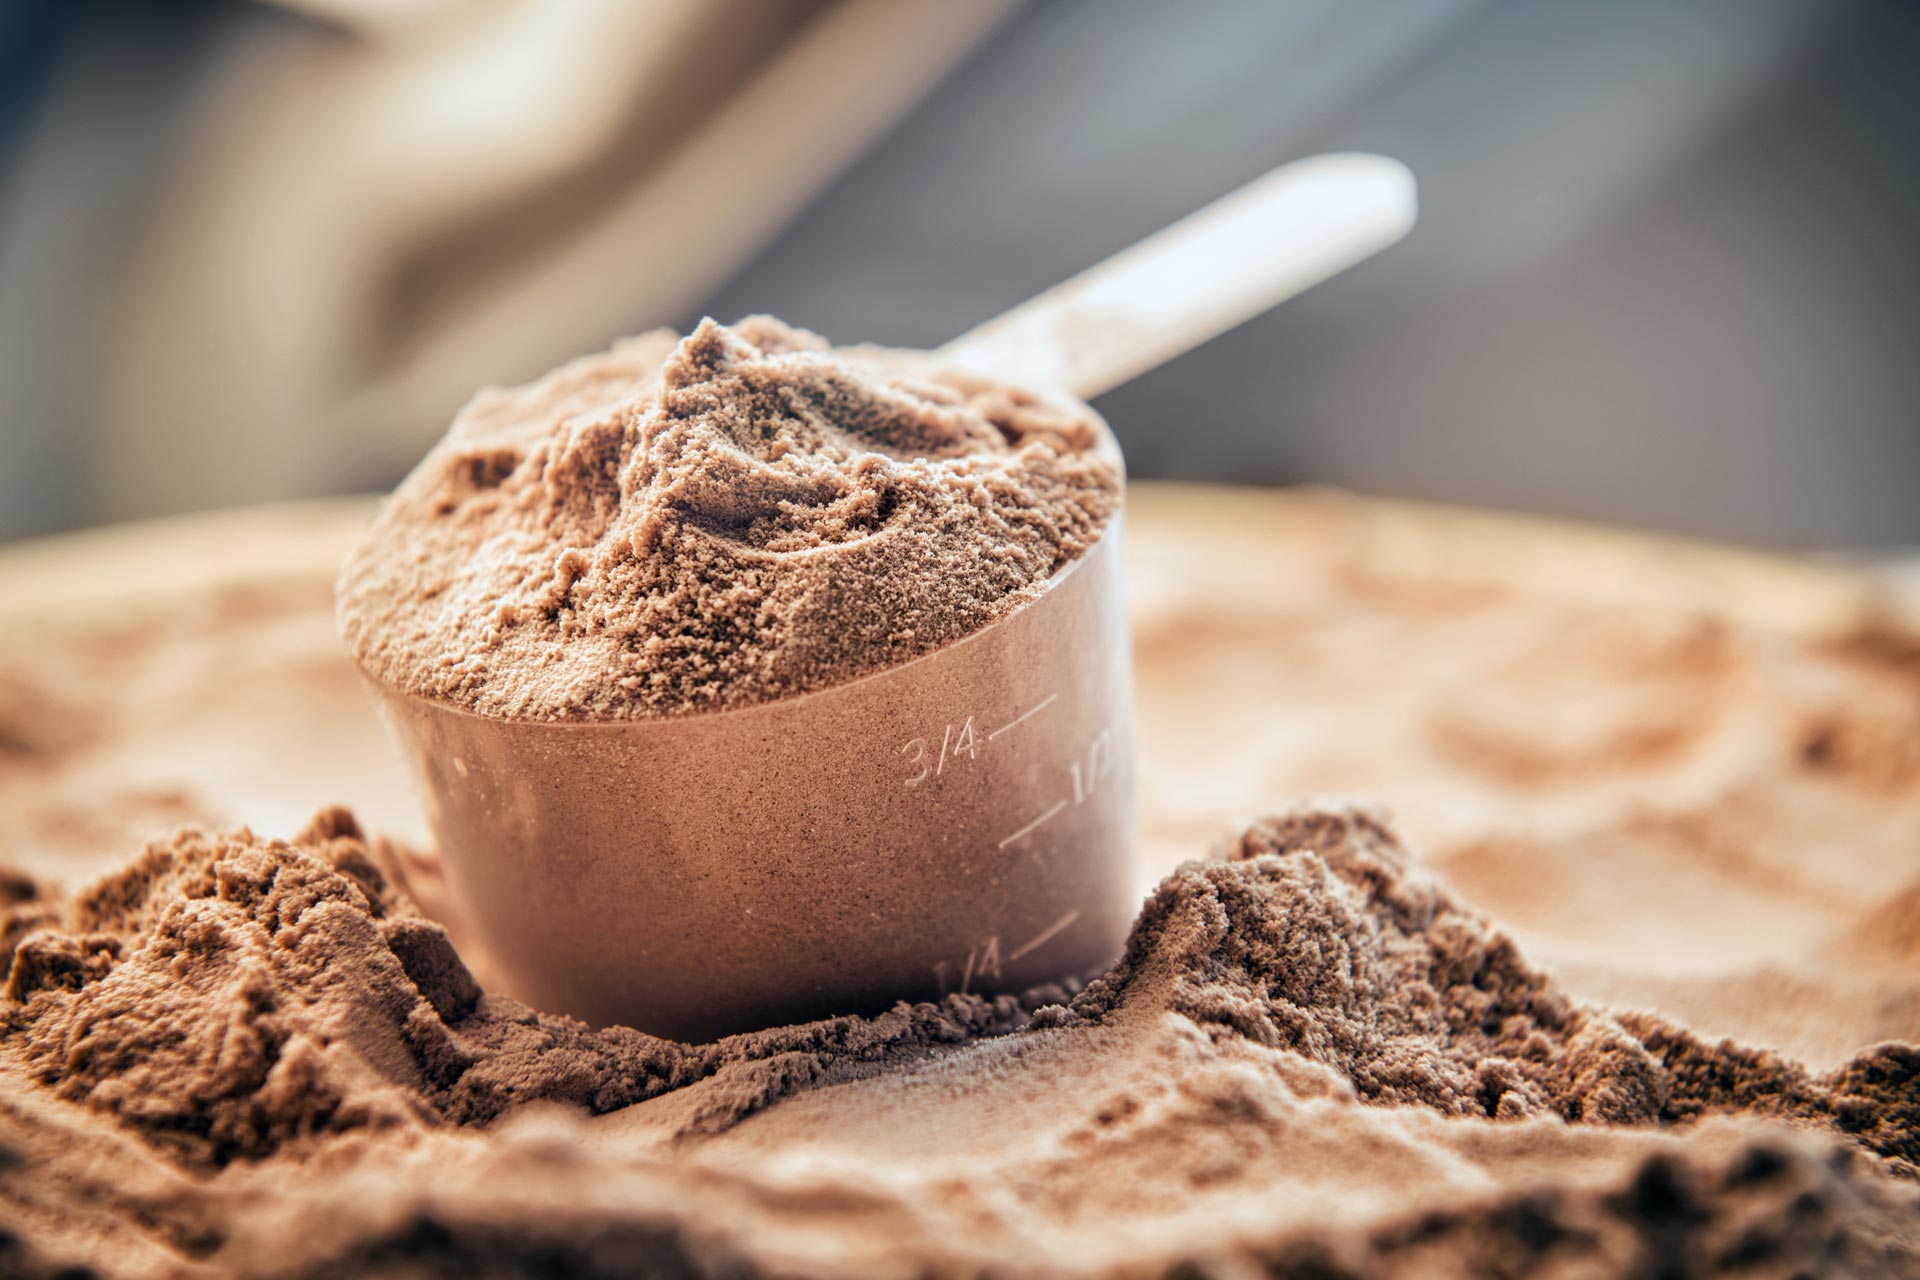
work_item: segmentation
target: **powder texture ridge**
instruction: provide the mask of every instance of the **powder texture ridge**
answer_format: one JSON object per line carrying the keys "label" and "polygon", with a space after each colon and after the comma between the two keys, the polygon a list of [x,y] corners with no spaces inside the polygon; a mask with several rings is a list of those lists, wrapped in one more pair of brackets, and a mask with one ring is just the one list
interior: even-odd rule
{"label": "powder texture ridge", "polygon": [[[1017,1264],[1024,1218],[988,1206],[1022,1200],[1074,1241],[1087,1194],[1144,1217],[1206,1211],[1210,1194],[1261,1180],[1377,1178],[1360,1153],[1413,1161],[1420,1148],[1517,1174],[1514,1190],[1421,1213],[1415,1177],[1406,1222],[1352,1238],[1255,1229],[1228,1253],[1287,1274],[1388,1274],[1454,1258],[1608,1266],[1627,1258],[1705,1260],[1743,1250],[1787,1269],[1819,1258],[1894,1268],[1920,1263],[1920,1051],[1886,1044],[1818,1077],[1767,1052],[1707,1041],[1650,1014],[1616,1014],[1570,997],[1497,929],[1425,874],[1378,816],[1362,808],[1310,805],[1255,824],[1223,860],[1188,864],[1149,899],[1120,964],[1084,990],[991,1001],[969,996],[689,1046],[542,1015],[479,989],[441,929],[415,914],[385,852],[342,811],[325,812],[293,842],[185,830],[72,898],[18,892],[4,924],[14,948],[0,1025],[0,1070],[15,1084],[0,1114],[0,1206],[16,1237],[50,1187],[79,1216],[243,1274],[456,1274],[485,1260],[512,1273],[560,1265],[593,1274],[667,1265],[694,1274],[795,1273],[786,1230],[834,1241],[831,1264],[798,1273],[864,1274],[926,1232],[959,1242],[921,1259],[932,1272]],[[805,1104],[842,1091],[841,1124],[868,1108],[882,1125],[948,1108],[958,1125],[914,1140],[926,1177],[875,1181],[817,1154],[806,1182],[779,1154],[782,1123],[814,1133]],[[220,1175],[219,1195],[165,1197],[92,1178],[83,1150],[133,1138],[157,1177]],[[967,1116],[983,1085],[982,1106],[1066,1109],[1058,1156],[997,1137]],[[650,1156],[604,1154],[580,1117],[627,1113],[656,1128]],[[1525,1178],[1544,1144],[1614,1171],[1609,1190]],[[335,1169],[300,1191],[288,1171]],[[736,1129],[772,1147],[725,1148]],[[103,1128],[76,1145],[76,1114]],[[1692,1133],[1685,1154],[1657,1144]],[[713,1222],[740,1226],[715,1242]]]}
{"label": "powder texture ridge", "polygon": [[648,334],[514,390],[482,392],[388,502],[346,565],[338,589],[340,625],[363,669],[391,686],[484,714],[527,719],[621,718],[731,708],[829,687],[929,653],[1005,616],[1096,542],[1121,501],[1122,463],[1106,429],[1092,410],[942,369],[921,354],[842,348],[763,316],[729,327],[706,320],[684,341]]}

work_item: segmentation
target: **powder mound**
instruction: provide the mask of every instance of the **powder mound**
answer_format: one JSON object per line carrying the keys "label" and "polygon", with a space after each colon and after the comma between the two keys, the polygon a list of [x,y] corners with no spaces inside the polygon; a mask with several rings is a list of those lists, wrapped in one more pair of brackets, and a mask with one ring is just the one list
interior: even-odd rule
{"label": "powder mound", "polygon": [[193,1167],[261,1157],[357,1131],[391,1134],[450,1124],[484,1124],[527,1102],[559,1102],[594,1112],[611,1111],[709,1077],[718,1077],[689,1126],[712,1131],[853,1064],[1019,1026],[1027,1015],[1018,1000],[954,996],[939,1004],[901,1005],[880,1017],[831,1019],[692,1047],[618,1027],[598,1030],[481,991],[440,926],[419,916],[347,811],[330,809],[290,842],[189,829],[149,846],[134,862],[63,903],[24,894],[0,911],[6,985],[0,997],[0,1066],[22,1070],[56,1096],[112,1116]]}
{"label": "powder mound", "polygon": [[[55,1096],[109,1114],[189,1165],[218,1166],[358,1131],[392,1134],[488,1123],[528,1103],[556,1102],[599,1114],[706,1081],[687,1132],[716,1132],[796,1091],[893,1057],[1020,1029],[1030,1008],[1067,993],[953,998],[685,1046],[625,1028],[596,1029],[481,991],[439,926],[419,915],[386,868],[393,864],[348,813],[326,811],[291,842],[184,829],[69,900],[18,892],[0,920],[11,953],[0,1011],[0,1067],[24,1072]],[[1361,808],[1304,808],[1255,824],[1223,862],[1188,864],[1148,900],[1119,965],[1068,1002],[1043,1005],[1031,1021],[1041,1028],[1109,1022],[1139,1011],[1193,1021],[1215,1038],[1332,1067],[1364,1101],[1508,1120],[1548,1113],[1576,1123],[1655,1124],[1688,1121],[1720,1110],[1772,1115],[1844,1134],[1904,1172],[1920,1170],[1920,1047],[1888,1043],[1858,1056],[1828,1076],[1764,1051],[1707,1042],[1652,1014],[1609,1011],[1571,999],[1508,938],[1419,871],[1379,816]]]}
{"label": "powder mound", "polygon": [[1189,864],[1163,882],[1142,910],[1121,963],[1065,1009],[1040,1011],[1042,1026],[1109,1020],[1141,1007],[1181,1014],[1212,1033],[1303,1056],[1339,1071],[1368,1102],[1430,1106],[1450,1115],[1514,1119],[1549,1113],[1574,1122],[1640,1124],[1685,1121],[1719,1110],[1775,1115],[1846,1133],[1905,1173],[1920,1172],[1920,1045],[1888,1044],[1869,1050],[1823,1078],[1771,1052],[1706,1041],[1652,1014],[1614,1011],[1576,1001],[1521,955],[1514,941],[1421,871],[1379,815],[1364,808],[1308,806],[1256,823],[1220,863]]}
{"label": "powder mound", "polygon": [[[387,937],[415,923],[392,917],[384,881],[347,816],[324,814],[296,845],[187,831],[149,847],[136,861],[57,909],[41,911],[34,927],[15,940],[0,1015],[0,1054],[26,1068],[57,1095],[114,1114],[195,1163],[217,1163],[239,1155],[259,1155],[308,1135],[407,1125],[425,1116],[416,1094],[425,1041],[403,1034],[422,998]],[[471,979],[464,989],[437,992],[449,1004],[472,996]]]}
{"label": "powder mound", "polygon": [[570,365],[525,388],[482,393],[389,500],[346,564],[337,591],[339,624],[363,669],[393,687],[489,715],[534,719],[620,718],[731,708],[824,688],[930,653],[1006,615],[1096,542],[1121,501],[1121,460],[1103,423],[1083,404],[1043,398],[939,367],[923,355],[829,344],[767,317],[724,327],[708,319],[678,345],[656,333]]}

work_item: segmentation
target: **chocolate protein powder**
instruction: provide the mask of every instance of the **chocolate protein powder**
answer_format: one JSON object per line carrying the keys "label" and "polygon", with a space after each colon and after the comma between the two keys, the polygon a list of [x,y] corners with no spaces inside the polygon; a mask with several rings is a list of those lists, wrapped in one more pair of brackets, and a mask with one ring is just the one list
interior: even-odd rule
{"label": "chocolate protein powder", "polygon": [[[1276,1197],[1380,1179],[1395,1160],[1414,1184],[1435,1180],[1432,1165],[1488,1166],[1442,1210],[1332,1252],[1304,1232],[1227,1251],[1212,1220],[1174,1235],[1217,1250],[1224,1275],[1270,1264],[1275,1275],[1718,1273],[1730,1258],[1785,1276],[1822,1257],[1844,1274],[1911,1274],[1919,1059],[1912,1045],[1879,1045],[1820,1075],[1765,1050],[1704,1039],[1655,1014],[1610,1011],[1571,996],[1502,932],[1429,876],[1373,812],[1338,806],[1300,806],[1252,825],[1221,860],[1188,864],[1164,880],[1145,906],[1120,965],[1076,995],[962,996],[690,1046],[541,1015],[476,983],[440,927],[421,918],[347,813],[327,811],[293,841],[183,830],[69,900],[51,892],[0,910],[0,936],[14,952],[0,1013],[0,1076],[33,1086],[0,1116],[0,1208],[114,1275],[150,1274],[156,1236],[230,1274],[900,1274],[899,1258],[925,1256],[928,1274],[1040,1274],[1053,1246],[1082,1258],[1062,1272],[1124,1276],[1136,1267],[1092,1262],[1115,1218],[1231,1207],[1255,1242]],[[689,1153],[785,1101],[804,1134],[861,1123],[854,1093],[886,1112],[953,1113],[921,1156],[938,1175],[893,1183],[752,1148],[718,1164],[610,1155],[579,1116],[662,1107],[656,1151]],[[1050,1147],[1029,1151],[1020,1117],[1062,1109],[1076,1118]],[[836,1261],[811,1268],[780,1252],[800,1216]],[[50,1197],[105,1236],[75,1241],[28,1207]],[[531,1141],[496,1126],[534,1103],[564,1106]],[[1581,1175],[1526,1190],[1547,1169],[1582,1164],[1627,1186],[1599,1195]],[[16,1252],[0,1237],[0,1266],[54,1275]],[[969,1099],[986,1093],[992,1122],[968,1124]],[[1660,1133],[1694,1129],[1691,1149],[1661,1146]]]}
{"label": "chocolate protein powder", "polygon": [[1120,504],[1123,465],[1107,431],[1091,410],[937,367],[925,355],[868,348],[841,349],[765,316],[727,326],[704,320],[688,338],[646,334],[518,389],[483,391],[390,500],[347,563],[339,587],[339,622],[362,668],[390,687],[485,715],[542,720],[624,719],[739,707],[833,686],[935,651],[1012,612],[1094,544]]}
{"label": "chocolate protein powder", "polygon": [[[1877,612],[1802,636],[1731,608],[1725,561],[1669,544],[1604,556],[1560,530],[1533,577],[1525,538],[1482,544],[1423,515],[1415,561],[1379,506],[1330,495],[1146,488],[1126,514],[1140,693],[1146,900],[1121,959],[1093,983],[985,996],[973,990],[692,1045],[579,1022],[515,999],[430,853],[333,631],[329,585],[353,512],[304,565],[139,607],[105,590],[87,611],[40,607],[0,641],[0,915],[0,1275],[54,1278],[627,1275],[1230,1277],[1912,1276],[1920,1273],[1920,879],[1920,640]],[[1282,797],[1363,788],[1390,799],[1398,814]],[[101,577],[139,557],[86,543]],[[580,730],[680,729],[706,716]],[[1602,595],[1613,562],[1633,593]]]}

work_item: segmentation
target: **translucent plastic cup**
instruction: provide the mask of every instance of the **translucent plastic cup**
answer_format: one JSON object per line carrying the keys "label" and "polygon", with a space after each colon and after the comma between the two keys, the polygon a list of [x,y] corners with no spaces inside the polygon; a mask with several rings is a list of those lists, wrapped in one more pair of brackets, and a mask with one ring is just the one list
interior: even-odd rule
{"label": "translucent plastic cup", "polygon": [[1009,617],[936,653],[835,688],[745,709],[672,718],[558,724],[483,717],[373,684],[377,701],[423,797],[456,907],[482,938],[514,993],[536,1007],[688,1041],[958,992],[1003,993],[1096,973],[1117,957],[1135,910],[1131,677],[1119,519],[1097,544]]}

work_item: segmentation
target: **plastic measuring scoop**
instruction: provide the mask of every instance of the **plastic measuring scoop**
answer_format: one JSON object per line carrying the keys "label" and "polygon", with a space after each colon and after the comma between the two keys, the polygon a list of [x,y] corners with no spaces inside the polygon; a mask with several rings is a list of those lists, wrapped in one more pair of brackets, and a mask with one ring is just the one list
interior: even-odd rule
{"label": "plastic measuring scoop", "polygon": [[[1095,544],[1007,617],[932,654],[843,685],[743,709],[665,718],[556,723],[480,716],[372,682],[376,700],[417,781],[456,906],[484,940],[514,994],[543,1009],[688,1040],[952,994],[1013,992],[1097,973],[1117,957],[1136,907],[1131,682],[1120,516]],[[1341,155],[1288,166],[944,348],[944,359],[1038,389],[1095,395],[1395,241],[1412,223],[1412,181],[1401,165],[1375,157]]]}
{"label": "plastic measuring scoop", "polygon": [[496,720],[380,688],[380,705],[415,769],[456,900],[505,970],[514,993],[538,1007],[689,1040],[958,992],[1016,991],[1101,969],[1113,959],[1138,901],[1128,865],[1132,784],[1130,684],[1119,533],[1117,528],[1014,615],[930,655],[841,686],[739,710],[661,720],[578,724]]}

